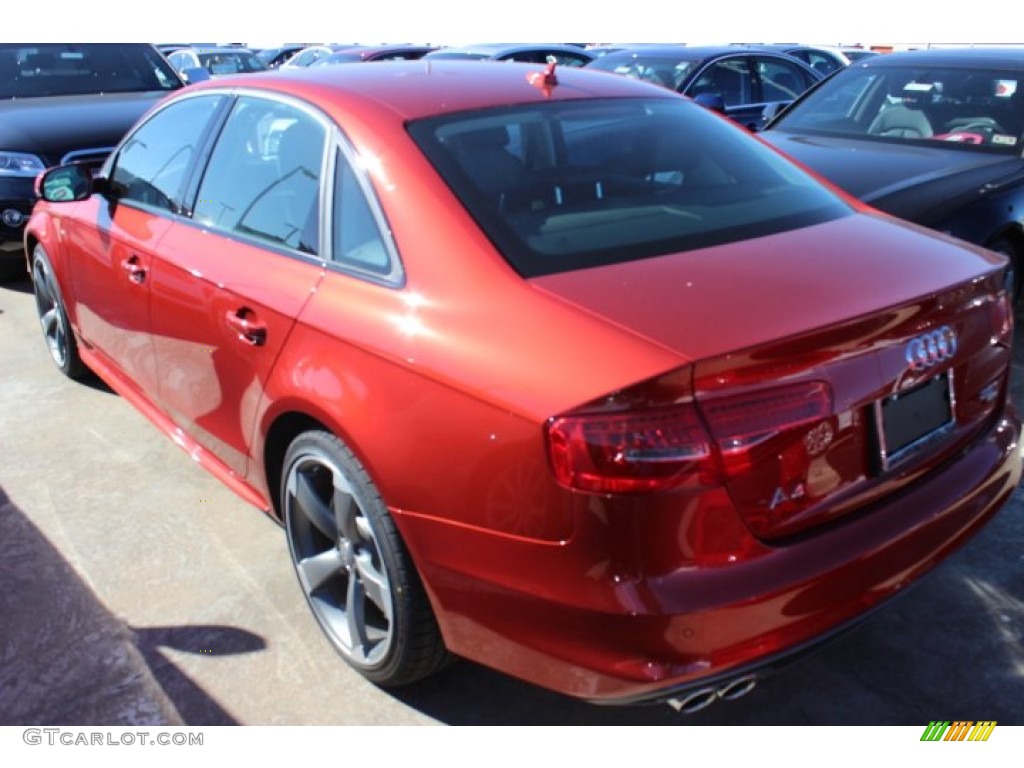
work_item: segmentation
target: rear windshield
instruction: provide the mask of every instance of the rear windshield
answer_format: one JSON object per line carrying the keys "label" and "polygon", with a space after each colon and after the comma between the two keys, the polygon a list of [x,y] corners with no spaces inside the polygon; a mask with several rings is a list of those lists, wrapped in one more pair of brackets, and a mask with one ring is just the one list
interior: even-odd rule
{"label": "rear windshield", "polygon": [[171,90],[182,87],[182,83],[162,56],[151,46],[143,44],[0,44],[0,98],[18,98],[103,93],[134,92]]}
{"label": "rear windshield", "polygon": [[834,219],[853,212],[839,198],[739,128],[680,97],[566,101],[449,115],[411,122],[409,132],[457,196],[511,265],[526,277],[656,256],[763,236]]}

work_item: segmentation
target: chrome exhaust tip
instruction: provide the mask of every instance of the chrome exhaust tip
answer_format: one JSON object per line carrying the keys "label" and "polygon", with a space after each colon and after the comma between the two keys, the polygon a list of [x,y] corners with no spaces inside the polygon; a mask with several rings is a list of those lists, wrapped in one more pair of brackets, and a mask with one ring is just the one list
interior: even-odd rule
{"label": "chrome exhaust tip", "polygon": [[714,703],[718,697],[718,691],[713,688],[705,688],[693,692],[681,699],[673,698],[666,701],[677,713],[686,714],[691,714],[702,710]]}
{"label": "chrome exhaust tip", "polygon": [[728,701],[732,701],[740,698],[751,692],[757,684],[758,681],[755,675],[748,675],[734,680],[717,690],[718,698]]}
{"label": "chrome exhaust tip", "polygon": [[717,688],[704,688],[693,692],[682,698],[668,698],[665,702],[679,714],[690,714],[698,712],[708,707],[720,699],[727,701],[733,701],[750,693],[757,686],[758,678],[754,675],[747,675],[732,680]]}

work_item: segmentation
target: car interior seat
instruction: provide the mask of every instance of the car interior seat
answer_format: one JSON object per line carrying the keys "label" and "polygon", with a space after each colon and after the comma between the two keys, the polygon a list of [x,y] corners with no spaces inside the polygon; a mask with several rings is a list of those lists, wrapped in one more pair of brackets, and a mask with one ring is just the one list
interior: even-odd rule
{"label": "car interior seat", "polygon": [[927,98],[927,92],[904,89],[900,103],[888,105],[877,115],[868,127],[868,134],[877,136],[911,138],[931,138],[934,134],[931,122],[923,110],[924,103]]}
{"label": "car interior seat", "polygon": [[506,126],[495,126],[465,132],[452,136],[448,142],[455,152],[461,168],[482,193],[495,198],[500,208],[506,208],[514,195],[522,189],[526,179],[526,168],[524,162],[509,150],[510,135]]}

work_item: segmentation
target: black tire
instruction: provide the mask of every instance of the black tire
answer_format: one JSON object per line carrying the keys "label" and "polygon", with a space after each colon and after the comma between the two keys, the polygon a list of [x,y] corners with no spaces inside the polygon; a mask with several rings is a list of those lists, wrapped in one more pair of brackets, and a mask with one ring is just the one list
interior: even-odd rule
{"label": "black tire", "polygon": [[62,296],[46,251],[41,245],[37,245],[33,252],[31,275],[37,311],[43,331],[44,338],[53,360],[59,370],[65,375],[74,380],[82,380],[90,372],[80,358],[74,333],[69,323]]}
{"label": "black tire", "polygon": [[283,466],[280,499],[290,553],[303,592],[322,630],[346,662],[369,680],[381,686],[401,686],[426,677],[446,663],[448,655],[422,583],[382,499],[360,462],[338,438],[325,431],[308,431],[295,438],[287,450]]}
{"label": "black tire", "polygon": [[1021,265],[1021,257],[1012,241],[1007,238],[1000,238],[987,245],[989,249],[1007,256],[1010,260],[1013,273],[1013,291],[1011,299],[1015,305],[1021,293],[1021,287],[1024,282],[1024,270]]}

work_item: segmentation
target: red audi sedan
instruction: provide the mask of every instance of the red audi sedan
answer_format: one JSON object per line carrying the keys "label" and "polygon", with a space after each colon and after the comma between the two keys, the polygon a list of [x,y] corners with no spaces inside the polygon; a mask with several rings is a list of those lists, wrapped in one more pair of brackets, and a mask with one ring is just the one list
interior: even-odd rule
{"label": "red audi sedan", "polygon": [[607,704],[664,700],[685,711],[747,692],[765,671],[848,626],[925,574],[971,537],[1005,502],[1021,478],[1020,424],[1007,399],[1012,329],[1006,258],[871,211],[811,177],[739,127],[663,88],[601,73],[515,65],[425,61],[361,68],[324,68],[203,83],[164,100],[132,129],[97,176],[71,165],[44,172],[25,240],[43,334],[56,366],[74,379],[92,370],[245,499],[281,520],[302,591],[331,644],[364,677],[387,687],[419,680],[456,654],[565,694]]}

